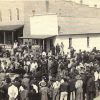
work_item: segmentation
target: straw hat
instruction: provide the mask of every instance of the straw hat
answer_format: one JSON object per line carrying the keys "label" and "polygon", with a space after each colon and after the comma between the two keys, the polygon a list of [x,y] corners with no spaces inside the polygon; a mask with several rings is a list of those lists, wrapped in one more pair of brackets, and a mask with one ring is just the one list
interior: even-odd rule
{"label": "straw hat", "polygon": [[55,56],[55,59],[58,60],[58,56]]}
{"label": "straw hat", "polygon": [[41,82],[41,86],[44,87],[46,86],[46,82],[44,81],[45,82]]}
{"label": "straw hat", "polygon": [[37,58],[35,57],[32,59],[35,61],[37,61]]}
{"label": "straw hat", "polygon": [[24,78],[29,76],[30,75],[26,74],[25,73]]}

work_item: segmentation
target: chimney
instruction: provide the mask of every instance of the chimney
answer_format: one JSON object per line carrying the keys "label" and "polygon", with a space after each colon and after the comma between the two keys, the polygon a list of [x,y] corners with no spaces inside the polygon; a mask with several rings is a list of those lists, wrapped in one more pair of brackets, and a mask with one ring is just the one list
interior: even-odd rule
{"label": "chimney", "polygon": [[80,0],[80,4],[83,4],[83,0]]}
{"label": "chimney", "polygon": [[45,1],[46,5],[46,12],[48,12],[49,8],[49,0],[47,0]]}
{"label": "chimney", "polygon": [[35,14],[35,10],[32,10],[33,17]]}

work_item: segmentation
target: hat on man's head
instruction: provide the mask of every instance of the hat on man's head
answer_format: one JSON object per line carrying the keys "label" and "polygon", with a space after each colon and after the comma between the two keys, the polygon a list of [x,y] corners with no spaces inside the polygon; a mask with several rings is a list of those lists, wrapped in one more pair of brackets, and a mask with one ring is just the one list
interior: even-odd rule
{"label": "hat on man's head", "polygon": [[65,76],[64,78],[63,76],[64,81],[69,81],[70,79],[70,77],[69,76]]}
{"label": "hat on man's head", "polygon": [[37,58],[35,57],[34,56],[33,61],[37,61]]}
{"label": "hat on man's head", "polygon": [[42,79],[46,80],[46,76],[42,76]]}
{"label": "hat on man's head", "polygon": [[58,60],[58,56],[55,56],[55,59]]}
{"label": "hat on man's head", "polygon": [[24,78],[29,77],[29,75],[28,74],[24,74]]}
{"label": "hat on man's head", "polygon": [[60,56],[59,54],[58,59],[62,59],[63,58],[61,54]]}
{"label": "hat on man's head", "polygon": [[50,80],[54,82],[55,80],[56,82],[56,78],[54,77],[53,76]]}
{"label": "hat on man's head", "polygon": [[46,86],[46,82],[44,80],[42,83],[41,81],[41,86],[44,87]]}
{"label": "hat on man's head", "polygon": [[79,75],[77,75],[76,78],[77,80],[81,80],[81,76]]}

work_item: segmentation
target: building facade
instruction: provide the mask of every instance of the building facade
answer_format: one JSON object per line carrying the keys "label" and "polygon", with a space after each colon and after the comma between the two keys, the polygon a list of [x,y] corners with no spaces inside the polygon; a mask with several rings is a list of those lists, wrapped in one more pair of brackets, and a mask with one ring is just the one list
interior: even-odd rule
{"label": "building facade", "polygon": [[10,42],[11,43],[15,42],[13,41],[19,38],[18,37],[18,36],[22,36],[23,31],[24,19],[24,7],[22,2],[16,2],[12,1],[10,2],[4,1],[0,1],[0,43],[2,43],[6,44]]}
{"label": "building facade", "polygon": [[[100,49],[99,43],[100,39],[100,20],[99,22],[100,16],[100,9],[95,7],[90,7],[86,5],[79,4],[69,1],[57,0],[59,1],[49,1],[45,0],[47,1],[18,1],[14,2],[10,1],[11,2],[4,1],[6,2],[0,2],[0,43],[8,43],[8,41],[11,41],[13,43],[19,37],[26,37],[30,36],[30,17],[34,17],[35,15],[40,14],[42,15],[52,13],[57,15],[58,19],[58,35],[53,37],[47,38],[34,38],[34,35],[33,37],[33,41],[35,40],[42,45],[45,45],[46,50],[48,51],[52,45],[56,46],[57,43],[61,44],[62,41],[64,45],[64,51],[66,52],[68,48],[72,47],[71,46],[78,50],[80,49],[87,50],[85,49],[90,49],[94,47],[97,47],[97,49]],[[30,42],[29,41],[33,42],[32,41],[32,39],[27,38],[23,40]]]}

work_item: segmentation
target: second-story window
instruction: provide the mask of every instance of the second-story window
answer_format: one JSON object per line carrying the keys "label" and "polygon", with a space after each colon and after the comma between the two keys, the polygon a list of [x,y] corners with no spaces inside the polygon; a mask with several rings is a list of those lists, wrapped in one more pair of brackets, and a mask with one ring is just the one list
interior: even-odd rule
{"label": "second-story window", "polygon": [[9,18],[11,22],[12,20],[12,14],[11,9],[7,10],[9,11]]}
{"label": "second-story window", "polygon": [[20,9],[16,8],[17,18],[18,21],[19,19],[19,10]]}
{"label": "second-story window", "polygon": [[0,22],[2,22],[2,12],[0,10]]}

